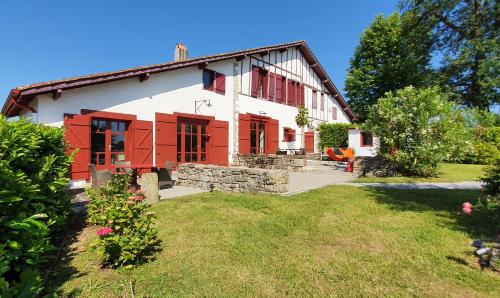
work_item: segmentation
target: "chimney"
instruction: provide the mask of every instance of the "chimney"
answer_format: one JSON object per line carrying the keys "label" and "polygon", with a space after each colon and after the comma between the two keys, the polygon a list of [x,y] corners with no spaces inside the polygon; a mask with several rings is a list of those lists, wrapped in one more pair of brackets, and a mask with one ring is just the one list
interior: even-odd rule
{"label": "chimney", "polygon": [[177,43],[175,49],[174,61],[180,61],[187,60],[188,58],[188,51],[185,45],[181,43]]}

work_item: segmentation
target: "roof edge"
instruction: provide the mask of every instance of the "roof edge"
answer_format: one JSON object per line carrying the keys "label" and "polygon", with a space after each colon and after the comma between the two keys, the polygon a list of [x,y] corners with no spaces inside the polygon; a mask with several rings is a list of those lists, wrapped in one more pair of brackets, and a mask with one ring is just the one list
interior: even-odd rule
{"label": "roof edge", "polygon": [[12,89],[2,109],[2,114],[8,117],[18,116],[23,109],[28,109],[30,108],[22,103],[23,100],[29,101],[35,96],[48,93],[100,84],[120,80],[173,70],[179,69],[204,63],[208,63],[261,53],[268,51],[278,50],[291,47],[298,47],[303,55],[306,50],[310,65],[317,64],[313,69],[320,77],[330,93],[334,96],[352,122],[356,117],[350,109],[347,103],[334,84],[312,51],[304,40],[293,42],[224,53],[208,56],[204,56],[193,58],[188,60],[171,62],[138,67],[109,72],[103,72],[89,75],[39,83],[19,87]]}

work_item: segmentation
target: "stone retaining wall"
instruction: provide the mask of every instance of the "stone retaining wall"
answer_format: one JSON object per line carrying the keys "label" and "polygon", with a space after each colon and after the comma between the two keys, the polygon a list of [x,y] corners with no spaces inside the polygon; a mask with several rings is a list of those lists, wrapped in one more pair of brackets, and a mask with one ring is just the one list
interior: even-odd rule
{"label": "stone retaining wall", "polygon": [[244,154],[236,154],[233,165],[238,166],[242,166],[252,168],[270,169],[279,170],[294,171],[298,171],[302,170],[305,165],[306,167],[306,156],[302,155],[266,155]]}
{"label": "stone retaining wall", "polygon": [[289,178],[288,172],[283,170],[278,170],[260,169],[240,167],[227,167],[210,165],[190,164],[183,164],[178,168],[176,185],[180,185],[196,187],[209,190],[211,189],[229,192],[246,193],[281,193],[287,191]]}
{"label": "stone retaining wall", "polygon": [[374,156],[376,157],[356,157],[354,161],[354,168],[353,166],[354,173],[360,177],[371,176],[384,177],[391,176],[395,176],[397,173],[397,169],[390,163],[382,157]]}

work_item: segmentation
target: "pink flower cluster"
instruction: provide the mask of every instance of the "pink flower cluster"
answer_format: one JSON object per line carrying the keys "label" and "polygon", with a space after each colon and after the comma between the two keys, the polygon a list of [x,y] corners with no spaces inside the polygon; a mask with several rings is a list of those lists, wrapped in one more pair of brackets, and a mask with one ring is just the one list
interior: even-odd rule
{"label": "pink flower cluster", "polygon": [[113,229],[108,227],[104,227],[102,228],[101,228],[97,231],[97,235],[100,236],[104,236],[108,234],[113,232]]}
{"label": "pink flower cluster", "polygon": [[467,215],[471,215],[473,207],[473,205],[468,202],[464,202],[466,203],[463,203],[462,208],[463,213]]}

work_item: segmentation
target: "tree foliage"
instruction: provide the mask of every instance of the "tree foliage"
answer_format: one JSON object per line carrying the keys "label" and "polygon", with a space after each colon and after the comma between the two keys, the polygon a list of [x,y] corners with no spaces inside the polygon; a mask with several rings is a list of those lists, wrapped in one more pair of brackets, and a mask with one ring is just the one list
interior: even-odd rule
{"label": "tree foliage", "polygon": [[390,92],[380,99],[377,104],[371,107],[368,118],[365,124],[365,129],[375,134],[380,140],[379,153],[397,166],[403,174],[419,176],[435,176],[438,163],[448,158],[458,150],[465,147],[462,137],[466,131],[460,113],[455,109],[454,104],[446,100],[439,92],[437,88],[417,89],[413,87],[407,87],[394,92]]}
{"label": "tree foliage", "polygon": [[431,72],[429,67],[430,55],[432,41],[428,32],[419,28],[411,28],[407,25],[413,22],[411,14],[402,17],[397,12],[385,18],[381,15],[377,16],[371,25],[363,33],[354,55],[351,59],[346,81],[346,89],[350,107],[362,122],[366,118],[369,107],[387,92],[396,90],[411,85],[418,87],[427,85]]}
{"label": "tree foliage", "polygon": [[295,118],[295,119],[297,126],[301,127],[302,128],[305,126],[309,125],[310,122],[308,116],[308,110],[306,107],[302,106],[301,106],[298,108],[298,112]]}
{"label": "tree foliage", "polygon": [[453,94],[452,99],[463,105],[484,109],[488,109],[491,104],[499,103],[499,80],[500,61],[498,57],[500,14],[500,10],[496,0],[402,0],[400,6],[405,14],[414,15],[412,27],[426,29],[432,32],[434,49],[440,53],[443,58],[440,70],[440,80],[439,85],[447,91]]}

